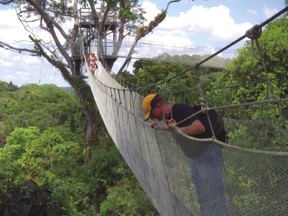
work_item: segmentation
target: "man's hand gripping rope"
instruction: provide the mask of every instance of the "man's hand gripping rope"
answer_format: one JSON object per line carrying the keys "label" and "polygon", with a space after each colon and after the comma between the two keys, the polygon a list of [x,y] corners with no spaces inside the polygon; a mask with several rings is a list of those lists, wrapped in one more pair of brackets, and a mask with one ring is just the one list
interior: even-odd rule
{"label": "man's hand gripping rope", "polygon": [[176,121],[173,119],[171,119],[166,122],[169,129],[170,128],[177,126],[176,125]]}
{"label": "man's hand gripping rope", "polygon": [[[166,121],[168,128],[170,128],[175,127],[176,123],[177,122],[173,119],[169,119],[171,120]],[[151,128],[155,128],[153,127],[157,126],[157,122],[153,122],[150,124]]]}

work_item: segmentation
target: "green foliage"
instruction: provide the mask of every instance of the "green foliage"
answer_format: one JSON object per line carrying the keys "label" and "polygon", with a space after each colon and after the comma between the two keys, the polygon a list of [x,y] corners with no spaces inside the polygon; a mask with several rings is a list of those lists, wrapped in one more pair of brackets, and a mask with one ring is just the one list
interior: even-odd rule
{"label": "green foliage", "polygon": [[[262,100],[273,97],[276,98],[283,98],[288,94],[287,77],[288,64],[286,60],[288,56],[288,34],[286,30],[288,26],[288,18],[285,16],[270,23],[262,33],[262,35],[259,41],[260,49],[263,54],[264,62],[266,66],[268,74],[267,75],[263,67],[263,63],[261,59],[255,43],[253,47],[251,41],[247,42],[245,47],[239,50],[239,54],[228,67],[226,73],[228,77],[227,79],[235,87],[232,92],[233,103],[240,103],[258,100]],[[268,77],[272,84],[267,86],[266,81]]]}
{"label": "green foliage", "polygon": [[[93,153],[93,158],[91,162],[84,165],[81,169],[85,169],[85,171],[81,177],[83,182],[90,182],[87,186],[88,191],[89,195],[93,197],[97,203],[101,203],[105,199],[107,187],[113,185],[123,177],[127,174],[124,168],[123,170],[122,168],[124,165],[127,170],[127,168],[119,153],[117,149],[114,145],[107,145],[106,140],[101,142],[105,142],[97,148]],[[122,174],[119,170],[124,171]],[[97,194],[97,197],[94,195]]]}
{"label": "green foliage", "polygon": [[[133,75],[128,72],[123,73],[120,77],[128,87],[144,95],[150,93],[158,92],[162,97],[172,103],[183,102],[194,105],[200,103],[200,97],[198,79],[198,72],[200,76],[201,88],[203,89],[203,93],[207,100],[210,106],[215,106],[224,101],[222,99],[224,95],[228,99],[227,91],[222,92],[214,89],[222,87],[224,75],[221,69],[202,67],[197,71],[192,66],[201,61],[205,56],[195,55],[191,56],[187,55],[177,56],[179,55],[172,56],[165,53],[155,57],[155,61],[141,60],[136,61],[133,66],[134,66]],[[217,63],[222,62],[226,64],[228,60],[217,58]]]}
{"label": "green foliage", "polygon": [[12,82],[8,83],[4,82],[5,81],[0,81],[0,90],[1,96],[3,92],[5,93],[12,92],[18,90],[18,87],[13,84]]}
{"label": "green foliage", "polygon": [[231,103],[230,92],[229,83],[225,82],[226,76],[226,74],[222,71],[218,71],[220,72],[215,72],[210,74],[205,77],[205,81],[202,85],[205,90],[204,93],[207,104],[211,107],[215,107],[229,104]]}
{"label": "green foliage", "polygon": [[17,128],[7,137],[7,143],[4,148],[0,149],[0,163],[3,164],[0,175],[3,180],[1,183],[1,190],[5,191],[10,184],[22,184],[26,181],[32,179],[39,184],[44,185],[49,185],[53,193],[52,197],[60,202],[67,211],[74,215],[83,215],[79,213],[81,212],[86,216],[93,202],[101,203],[106,197],[105,192],[107,186],[115,184],[127,172],[116,172],[123,163],[117,149],[113,146],[106,148],[110,145],[104,145],[96,149],[94,153],[94,160],[89,163],[85,163],[84,148],[79,143],[75,143],[72,135],[70,139],[64,134],[65,140],[61,134],[63,127],[59,132],[59,128],[50,128],[42,132],[33,126],[28,128]]}
{"label": "green foliage", "polygon": [[[73,16],[73,7],[66,3],[68,2],[64,1],[52,1],[40,0],[36,0],[37,4],[47,13],[54,18],[57,23],[62,24],[60,23],[64,23],[68,20]],[[23,2],[19,1],[18,3],[24,5],[22,5],[25,12],[22,16],[24,16],[28,18],[32,16],[32,14],[39,14],[35,12],[35,11],[34,7],[29,4],[24,4]]]}
{"label": "green foliage", "polygon": [[102,204],[100,210],[99,216],[114,215],[137,215],[154,216],[159,215],[152,206],[149,201],[147,197],[137,183],[135,178],[132,179],[126,178],[118,182],[117,185],[108,188],[108,195],[106,199]]}
{"label": "green foliage", "polygon": [[[144,21],[146,20],[144,16],[145,12],[138,3],[138,0],[128,1],[122,1],[124,0],[119,1],[109,0],[104,2],[108,5],[105,7],[110,8],[110,11],[114,11],[117,12],[118,17],[117,17],[120,21],[121,19],[121,24],[126,24],[122,27],[124,27],[126,32],[130,35],[135,35],[136,31],[136,29],[143,25]],[[122,30],[123,29],[119,30],[122,31]]]}
{"label": "green foliage", "polygon": [[[0,162],[1,166],[0,173],[0,194],[7,194],[11,193],[11,188],[16,188],[20,185],[26,184],[27,181],[31,180],[38,184],[48,186],[52,193],[51,200],[57,200],[57,204],[61,205],[61,210],[69,212],[70,215],[77,216],[84,216],[93,214],[92,206],[96,205],[100,206],[107,196],[108,189],[118,184],[117,182],[125,178],[131,178],[132,174],[128,167],[113,144],[106,131],[103,122],[99,121],[98,125],[101,136],[100,143],[93,153],[93,157],[91,161],[87,163],[86,156],[87,145],[84,132],[85,124],[83,117],[76,102],[75,96],[58,87],[51,85],[38,86],[34,85],[23,86],[19,90],[6,88],[8,85],[4,85],[2,97],[0,103],[2,103],[0,116],[3,127],[6,126],[5,135],[5,144],[3,148],[0,148]],[[29,124],[22,126],[16,118],[20,115],[14,112],[17,111],[22,113],[22,116]],[[37,118],[38,113],[43,115]],[[51,119],[55,122],[50,125]],[[146,203],[152,208],[150,202]],[[48,205],[53,207],[53,202]],[[43,201],[43,206],[46,205]]]}
{"label": "green foliage", "polygon": [[69,140],[66,136],[67,130],[64,134],[65,140],[61,133],[64,128],[49,128],[41,133],[40,130],[34,127],[24,129],[20,128],[15,129],[8,137],[5,148],[0,149],[0,163],[3,164],[0,175],[3,180],[1,183],[1,191],[7,190],[9,185],[14,184],[22,184],[31,178],[41,185],[49,185],[53,193],[52,197],[57,200],[63,205],[63,209],[65,209],[73,215],[84,215],[91,214],[90,207],[95,203],[101,203],[105,200],[108,187],[114,187],[122,178],[133,175],[121,157],[117,149],[114,145],[109,144],[110,140],[102,140],[103,143],[93,152],[93,160],[86,164],[83,149],[78,143],[73,142],[73,136]]}
{"label": "green foliage", "polygon": [[232,207],[230,213],[232,215],[285,215],[286,208],[284,203],[279,202],[280,199],[286,199],[288,194],[284,188],[286,188],[287,173],[287,159],[284,157],[265,157],[264,155],[258,156],[248,153],[244,154],[240,152],[228,150],[229,156],[225,162],[226,172],[227,172],[226,179],[226,192],[229,198],[229,202]]}
{"label": "green foliage", "polygon": [[32,84],[23,86],[16,91],[11,92],[5,96],[2,96],[0,104],[0,121],[5,122],[4,126],[4,135],[8,134],[16,127],[22,127],[37,126],[40,130],[44,130],[49,127],[58,125],[62,124],[67,121],[69,117],[69,113],[75,113],[79,110],[75,96],[58,87],[54,85],[41,85]]}
{"label": "green foliage", "polygon": [[[283,17],[268,24],[261,37],[258,41],[263,54],[264,62],[268,72],[267,74],[263,67],[263,63],[257,50],[256,43],[247,42],[245,46],[239,50],[239,55],[232,61],[224,72],[222,82],[223,80],[227,88],[226,94],[229,98],[229,103],[238,104],[249,102],[261,101],[273,98],[287,98],[287,79],[288,35],[286,30],[288,26],[287,16]],[[287,194],[285,189],[287,177],[287,158],[251,154],[247,153],[244,154],[240,151],[230,151],[226,149],[229,156],[224,163],[227,171],[226,186],[226,191],[229,196],[228,200],[232,208],[230,214],[235,215],[285,215],[286,207],[279,202],[279,197],[286,200]],[[228,130],[229,143],[249,149],[269,151],[282,151],[287,152],[288,148],[287,139],[287,113],[287,103],[282,103],[274,104],[257,104],[231,109],[229,115],[231,117],[239,120],[230,122]],[[267,84],[267,78],[272,82]],[[259,167],[254,165],[259,163]]]}
{"label": "green foliage", "polygon": [[13,105],[13,99],[11,102],[11,98],[14,92],[18,90],[18,87],[14,85],[13,84],[12,82],[8,83],[1,81],[0,82],[0,148],[2,145],[3,147],[6,142],[6,138],[5,125],[3,122],[3,117],[1,116],[1,112],[3,112],[3,108],[7,106],[7,104],[12,103]]}
{"label": "green foliage", "polygon": [[33,216],[47,215],[51,216],[70,215],[62,209],[59,202],[55,200],[53,200],[51,196],[51,192],[48,187],[44,186],[40,187],[33,181],[29,180],[25,185],[22,185],[11,188],[5,193],[1,194],[0,199],[0,215],[8,216],[10,215]]}
{"label": "green foliage", "polygon": [[17,175],[21,171],[21,167],[19,167],[19,161],[26,150],[26,146],[39,136],[40,132],[38,128],[34,127],[31,127],[27,129],[17,128],[9,135],[7,139],[7,143],[4,148],[0,148],[0,162],[1,164],[0,175],[2,186],[4,188],[12,183],[23,183],[23,178],[21,175]]}

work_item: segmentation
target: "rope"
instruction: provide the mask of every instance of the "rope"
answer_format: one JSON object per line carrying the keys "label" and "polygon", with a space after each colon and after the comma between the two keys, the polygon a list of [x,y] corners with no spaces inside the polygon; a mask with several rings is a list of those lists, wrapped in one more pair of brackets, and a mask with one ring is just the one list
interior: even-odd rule
{"label": "rope", "polygon": [[269,76],[267,68],[264,60],[263,53],[262,49],[261,49],[257,39],[256,38],[256,43],[259,55],[263,68],[265,72],[266,78],[267,87],[266,90],[266,97],[269,98],[269,91],[268,91],[270,87],[270,90],[272,94],[273,99],[275,97],[273,89],[273,87],[269,78]]}
{"label": "rope", "polygon": [[[258,150],[240,147],[235,145],[230,145],[232,144],[225,143],[213,138],[198,138],[192,137],[186,134],[174,127],[174,129],[178,131],[181,135],[188,139],[199,142],[213,142],[222,146],[238,150],[243,152],[247,152],[256,154],[260,154],[274,156],[288,157],[288,152],[267,151],[262,150]],[[154,127],[155,130],[165,130],[169,131],[168,127],[158,126]],[[148,123],[144,122],[146,125],[150,125]],[[195,117],[195,114],[194,115]]]}
{"label": "rope", "polygon": [[234,104],[228,105],[215,107],[211,108],[207,108],[208,110],[212,109],[216,110],[214,109],[221,109],[230,108],[234,107],[233,108],[237,107],[253,105],[259,104],[272,103],[287,102],[288,100],[288,98],[275,99],[273,98],[271,99],[261,101],[247,102],[248,103]]}

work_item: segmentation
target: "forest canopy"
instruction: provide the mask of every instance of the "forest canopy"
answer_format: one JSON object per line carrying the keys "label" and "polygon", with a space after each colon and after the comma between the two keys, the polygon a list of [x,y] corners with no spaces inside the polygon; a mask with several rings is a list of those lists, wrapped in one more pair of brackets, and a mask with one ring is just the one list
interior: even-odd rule
{"label": "forest canopy", "polygon": [[[39,85],[33,84],[17,87],[10,83],[0,82],[0,135],[1,139],[0,158],[1,167],[0,172],[0,215],[25,212],[29,215],[38,215],[51,213],[51,215],[93,215],[94,203],[103,204],[99,210],[99,215],[106,215],[108,211],[112,215],[116,212],[125,213],[126,205],[132,205],[135,212],[149,212],[153,215],[157,215],[155,210],[142,190],[108,135],[103,124],[99,125],[101,139],[99,147],[93,151],[93,160],[87,162],[87,144],[85,138],[85,126],[83,117],[74,94],[69,93],[65,90],[54,85]],[[117,201],[120,196],[124,202]],[[27,204],[27,199],[33,206]],[[118,202],[118,208],[113,206]],[[119,197],[115,201],[115,194]],[[23,190],[28,192],[23,194]]]}

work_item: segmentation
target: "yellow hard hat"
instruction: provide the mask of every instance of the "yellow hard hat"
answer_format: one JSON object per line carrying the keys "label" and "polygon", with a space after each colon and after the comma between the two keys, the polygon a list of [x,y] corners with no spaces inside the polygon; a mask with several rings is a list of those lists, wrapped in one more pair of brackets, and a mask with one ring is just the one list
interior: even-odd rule
{"label": "yellow hard hat", "polygon": [[144,113],[145,117],[145,121],[149,119],[151,110],[152,110],[159,101],[161,101],[161,99],[159,95],[155,94],[150,94],[146,96],[143,100],[142,105],[142,109]]}

